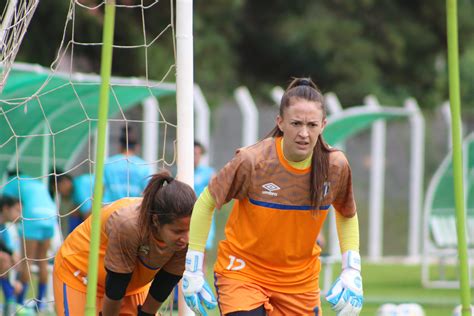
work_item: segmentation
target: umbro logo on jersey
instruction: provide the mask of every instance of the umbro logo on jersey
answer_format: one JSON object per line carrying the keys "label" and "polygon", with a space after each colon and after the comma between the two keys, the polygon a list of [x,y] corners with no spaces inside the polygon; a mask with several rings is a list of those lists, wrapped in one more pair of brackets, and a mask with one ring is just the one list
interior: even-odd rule
{"label": "umbro logo on jersey", "polygon": [[262,195],[263,194],[274,196],[277,196],[278,194],[273,191],[281,190],[280,189],[280,187],[273,183],[267,183],[261,186],[266,190],[262,191]]}

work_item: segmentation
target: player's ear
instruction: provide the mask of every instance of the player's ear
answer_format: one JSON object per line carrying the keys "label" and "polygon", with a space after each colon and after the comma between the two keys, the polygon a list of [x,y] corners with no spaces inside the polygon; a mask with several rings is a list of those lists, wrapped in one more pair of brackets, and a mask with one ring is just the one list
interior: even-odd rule
{"label": "player's ear", "polygon": [[160,228],[160,224],[158,219],[158,215],[156,214],[152,214],[151,220],[152,218],[152,224],[153,226],[158,228],[159,226]]}
{"label": "player's ear", "polygon": [[283,132],[282,126],[283,120],[283,116],[282,118],[279,114],[276,118],[276,123],[278,127],[280,130],[281,131]]}
{"label": "player's ear", "polygon": [[324,119],[322,122],[321,134],[322,134],[327,124],[327,119]]}

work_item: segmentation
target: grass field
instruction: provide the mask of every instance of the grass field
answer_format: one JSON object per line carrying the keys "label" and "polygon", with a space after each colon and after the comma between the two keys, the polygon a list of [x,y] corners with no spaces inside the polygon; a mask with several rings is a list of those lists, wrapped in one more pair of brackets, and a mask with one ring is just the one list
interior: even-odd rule
{"label": "grass field", "polygon": [[[374,316],[379,306],[384,303],[395,303],[395,304],[412,302],[420,304],[423,308],[426,316],[447,316],[451,315],[452,309],[460,303],[459,290],[439,289],[426,289],[421,286],[421,273],[419,265],[377,264],[363,264],[364,293],[365,303],[361,315]],[[324,315],[333,315],[328,305],[322,299]],[[335,263],[333,269],[334,278],[339,274],[339,264]],[[207,276],[212,278],[212,267],[208,267],[208,271]],[[208,315],[219,315],[218,310],[212,310]],[[213,285],[213,280],[209,279],[209,284]],[[173,315],[177,315],[176,311]]]}
{"label": "grass field", "polygon": [[[454,307],[460,303],[460,294],[458,290],[446,289],[426,289],[421,286],[421,267],[418,265],[394,264],[372,264],[364,263],[362,270],[365,303],[361,315],[374,316],[379,306],[385,303],[392,303],[396,304],[405,303],[418,303],[423,307],[426,316],[450,316]],[[226,205],[225,209],[216,213],[215,219],[217,228],[216,233],[216,239],[221,240],[224,236],[224,228],[229,212],[230,205]],[[216,250],[215,248],[207,252],[206,257],[207,276],[210,285],[213,286],[213,276],[212,267],[216,257]],[[322,301],[324,315],[334,315],[330,308],[323,298]],[[335,279],[340,272],[340,264],[336,262],[333,266],[333,274],[332,279]],[[219,315],[218,310],[209,311],[209,315]],[[323,280],[324,274],[324,265],[322,273],[319,280]],[[28,297],[32,296],[31,289]],[[4,300],[0,295],[0,302]],[[474,299],[474,290],[471,295]],[[177,311],[172,313],[177,316]],[[49,313],[44,316],[50,316]]]}
{"label": "grass field", "polygon": [[[421,286],[421,269],[419,265],[374,264],[364,264],[362,270],[363,270],[364,296],[365,302],[361,315],[374,316],[377,310],[381,304],[388,303],[400,304],[401,303],[418,303],[423,307],[426,316],[449,316],[456,305],[460,304],[459,290],[441,289],[426,289]],[[334,315],[329,306],[323,299],[323,312],[327,315]],[[334,264],[333,270],[334,278],[339,274],[340,264]],[[217,311],[212,311],[209,315],[219,315]],[[207,274],[212,277],[212,272]]]}

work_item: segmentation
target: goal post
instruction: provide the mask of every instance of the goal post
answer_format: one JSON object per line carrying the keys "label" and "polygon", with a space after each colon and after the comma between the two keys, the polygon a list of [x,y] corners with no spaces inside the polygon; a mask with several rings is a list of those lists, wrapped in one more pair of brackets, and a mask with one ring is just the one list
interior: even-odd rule
{"label": "goal post", "polygon": [[89,263],[86,307],[85,311],[87,316],[92,316],[96,315],[96,302],[98,271],[100,236],[100,215],[102,203],[103,187],[103,177],[105,157],[105,152],[108,108],[109,102],[109,89],[112,66],[112,61],[113,43],[115,20],[115,0],[108,0],[105,5],[105,13],[103,33],[103,43],[101,57],[101,80],[99,106],[98,126],[96,152],[96,167],[94,189],[94,195],[92,211],[90,253],[89,254]]}
{"label": "goal post", "polygon": [[[59,223],[57,248],[66,234],[62,229],[61,222],[79,213],[80,205],[93,201],[91,250],[88,267],[83,270],[87,286],[85,315],[93,315],[96,311],[97,285],[99,277],[97,256],[99,245],[99,215],[102,204],[102,181],[103,169],[107,162],[106,146],[109,140],[111,154],[116,154],[120,130],[131,128],[136,134],[138,141],[148,145],[151,138],[155,144],[136,154],[145,157],[143,164],[154,170],[166,168],[184,182],[193,185],[194,174],[193,159],[194,124],[193,97],[194,89],[193,74],[192,1],[186,0],[155,1],[140,4],[107,0],[96,6],[75,0],[71,0],[63,36],[56,56],[48,69],[37,65],[14,63],[9,70],[3,62],[0,71],[9,71],[9,79],[4,81],[4,88],[0,97],[0,170],[4,170],[0,187],[0,193],[6,184],[6,169],[28,174],[18,180],[39,180],[46,185],[53,178],[51,192],[56,205],[56,217]],[[84,203],[65,206],[59,192],[57,179],[62,176],[80,177],[86,174],[95,186]],[[114,20],[134,15],[144,37],[114,37]],[[137,52],[136,69],[130,70],[134,77],[127,77],[122,72],[121,77],[113,77],[112,60],[120,60],[132,50]],[[78,31],[84,15],[99,15],[101,22],[96,24],[99,33],[103,26],[103,40],[88,37]],[[92,73],[96,63],[87,60],[85,50],[96,47],[102,49],[100,77]],[[38,303],[45,303],[51,311],[55,306],[52,296],[38,300],[34,292],[27,297],[24,308],[41,308]],[[22,260],[28,267],[38,261],[53,262],[56,249],[36,261],[24,256]],[[158,61],[148,57],[164,50],[174,51]],[[164,15],[159,24],[145,22],[152,19],[155,23],[157,13]],[[168,302],[161,307],[160,312],[169,311],[172,304]],[[185,306],[181,306],[180,315],[190,315]],[[146,102],[147,106],[142,107],[140,103],[157,98],[161,102]],[[18,218],[19,223],[27,217],[23,213]],[[30,282],[36,277],[29,275]],[[80,73],[78,68],[88,73]],[[153,110],[153,115],[145,115]]]}
{"label": "goal post", "polygon": [[[178,179],[186,183],[192,187],[194,186],[194,122],[194,104],[193,100],[194,90],[193,39],[193,0],[177,0],[176,5],[176,46],[177,50],[176,63],[177,71],[176,75],[177,91],[176,97],[177,105],[177,140],[178,138],[177,175]],[[195,315],[187,306],[182,295],[181,286],[179,286],[179,297],[178,304],[180,316]]]}

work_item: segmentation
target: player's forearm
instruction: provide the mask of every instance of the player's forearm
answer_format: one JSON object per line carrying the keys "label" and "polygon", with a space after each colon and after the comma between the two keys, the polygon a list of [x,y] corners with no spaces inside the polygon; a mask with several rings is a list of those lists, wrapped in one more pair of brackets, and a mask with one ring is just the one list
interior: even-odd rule
{"label": "player's forearm", "polygon": [[344,253],[349,250],[353,250],[359,252],[359,227],[357,214],[351,218],[347,218],[342,215],[336,210],[336,223],[341,253]]}
{"label": "player's forearm", "polygon": [[104,296],[102,307],[102,316],[114,316],[119,315],[122,299],[118,300],[113,300],[109,298],[106,296]]}
{"label": "player's forearm", "polygon": [[212,221],[213,214],[215,206],[215,201],[209,191],[207,186],[199,197],[194,206],[190,225],[189,248],[197,251],[204,252],[205,247],[210,228]]}

